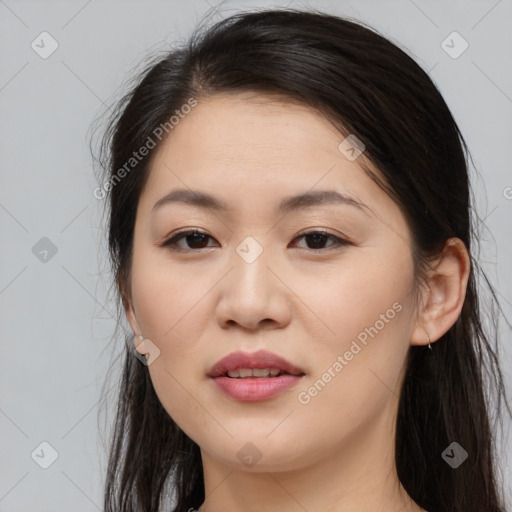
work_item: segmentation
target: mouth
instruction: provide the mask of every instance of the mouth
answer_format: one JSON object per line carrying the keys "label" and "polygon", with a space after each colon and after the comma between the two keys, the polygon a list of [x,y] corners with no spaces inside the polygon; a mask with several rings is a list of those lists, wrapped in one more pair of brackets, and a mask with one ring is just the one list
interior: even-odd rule
{"label": "mouth", "polygon": [[240,401],[259,401],[269,399],[297,384],[305,374],[303,370],[277,355],[263,350],[255,353],[239,352],[233,353],[218,361],[207,374],[214,381],[218,388],[225,396]]}
{"label": "mouth", "polygon": [[209,377],[214,378],[223,376],[236,379],[253,378],[273,378],[282,375],[289,375],[300,376],[305,375],[304,371],[280,356],[271,352],[261,350],[257,352],[234,352],[221,359],[211,367],[207,374]]}

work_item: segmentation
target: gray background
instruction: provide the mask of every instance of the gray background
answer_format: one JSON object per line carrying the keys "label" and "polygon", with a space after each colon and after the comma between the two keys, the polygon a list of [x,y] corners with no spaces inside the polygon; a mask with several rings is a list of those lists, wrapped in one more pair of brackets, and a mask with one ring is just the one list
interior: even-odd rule
{"label": "gray background", "polygon": [[[107,294],[110,280],[101,225],[103,202],[92,195],[96,184],[88,144],[92,122],[123,91],[122,84],[134,74],[144,56],[186,37],[210,6],[206,0],[182,1],[77,1],[57,2],[0,0],[0,39],[2,58],[0,69],[0,150],[1,156],[0,221],[2,236],[0,291],[2,339],[0,418],[0,511],[9,512],[32,510],[90,512],[102,509],[102,490],[105,459],[98,429],[99,398],[105,375],[110,375],[110,397],[114,397],[117,369],[108,369],[112,356],[124,348],[121,340],[111,345],[116,305]],[[499,293],[508,323],[512,315],[511,231],[512,201],[510,150],[512,139],[512,30],[512,1],[428,1],[424,0],[368,1],[344,1],[288,2],[294,7],[311,5],[331,13],[356,17],[372,25],[408,51],[428,71],[443,94],[470,146],[478,174],[472,173],[478,211],[488,228],[482,230],[483,251],[479,258]],[[502,321],[502,361],[511,390],[511,327]],[[251,6],[283,6],[287,3],[226,1],[212,20]],[[30,46],[34,40],[47,51],[51,43],[38,37],[45,30],[58,42],[58,49],[45,60]],[[511,482],[512,451],[509,442],[499,448],[506,481]],[[455,59],[452,54],[461,50],[462,40],[441,44],[455,30],[470,44],[466,51]],[[51,462],[51,450],[41,444],[47,441],[59,456],[46,470],[38,464]],[[110,403],[99,422],[109,424],[113,417]],[[58,251],[44,253],[46,236]]]}

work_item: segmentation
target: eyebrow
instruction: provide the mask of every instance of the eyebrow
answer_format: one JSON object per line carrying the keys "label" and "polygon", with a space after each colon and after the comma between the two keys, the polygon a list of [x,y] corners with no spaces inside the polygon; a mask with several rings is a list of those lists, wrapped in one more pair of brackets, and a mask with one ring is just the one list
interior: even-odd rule
{"label": "eyebrow", "polygon": [[[366,204],[349,195],[333,190],[317,190],[303,193],[285,198],[280,202],[276,209],[276,213],[283,214],[316,206],[331,204],[342,204],[356,207],[362,211],[371,210]],[[175,203],[182,203],[216,211],[226,211],[230,209],[224,201],[219,198],[204,192],[188,189],[175,189],[161,198],[154,204],[151,214],[164,205]]]}

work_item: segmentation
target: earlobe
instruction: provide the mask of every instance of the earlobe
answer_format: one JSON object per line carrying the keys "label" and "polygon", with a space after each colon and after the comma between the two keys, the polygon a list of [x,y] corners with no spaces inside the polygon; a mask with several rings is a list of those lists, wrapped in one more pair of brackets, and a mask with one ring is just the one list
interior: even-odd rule
{"label": "earlobe", "polygon": [[136,350],[142,355],[146,355],[149,351],[145,348],[144,337],[141,335],[134,335],[134,345]]}
{"label": "earlobe", "polygon": [[143,346],[143,338],[141,330],[136,318],[133,308],[132,304],[128,304],[126,311],[126,316],[131,327],[134,333],[134,345],[137,350],[142,354]]}
{"label": "earlobe", "polygon": [[126,316],[134,334],[133,340],[135,349],[142,355],[146,354],[147,350],[145,350],[144,342],[144,338],[142,335],[142,331],[138,323],[135,313],[132,300],[131,298],[131,294],[128,294],[124,285],[124,282],[118,280],[119,288],[121,291],[122,302],[124,307]]}
{"label": "earlobe", "polygon": [[441,256],[437,259],[427,280],[421,310],[418,315],[415,327],[411,335],[411,345],[427,345],[436,341],[444,335],[454,324],[460,315],[465,298],[470,269],[470,259],[464,243],[458,238],[450,238],[446,243]]}
{"label": "earlobe", "polygon": [[144,355],[148,352],[145,346],[144,342],[144,338],[142,334],[131,305],[130,305],[126,313],[128,319],[134,333],[134,338],[133,336],[135,350],[136,349],[140,354]]}

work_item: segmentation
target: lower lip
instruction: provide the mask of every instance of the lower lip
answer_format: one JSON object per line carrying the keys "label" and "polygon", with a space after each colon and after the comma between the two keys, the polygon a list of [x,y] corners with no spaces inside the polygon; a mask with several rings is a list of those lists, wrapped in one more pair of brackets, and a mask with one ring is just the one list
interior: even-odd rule
{"label": "lower lip", "polygon": [[239,379],[223,376],[214,378],[213,380],[222,392],[229,397],[241,401],[258,401],[270,399],[280,393],[280,392],[293,386],[301,380],[302,376],[292,375],[281,375],[281,376],[265,378],[247,378]]}

